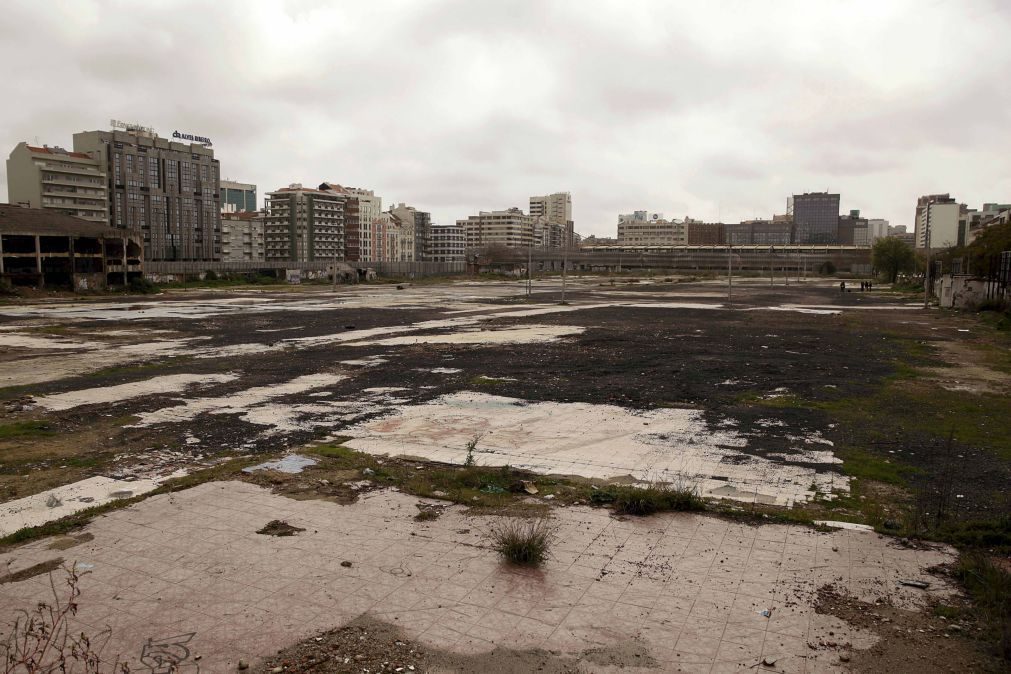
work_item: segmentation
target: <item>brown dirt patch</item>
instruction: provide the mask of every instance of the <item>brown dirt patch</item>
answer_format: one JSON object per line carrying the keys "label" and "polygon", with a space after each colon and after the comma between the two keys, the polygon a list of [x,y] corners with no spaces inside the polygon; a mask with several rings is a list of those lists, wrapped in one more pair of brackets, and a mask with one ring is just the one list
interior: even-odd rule
{"label": "brown dirt patch", "polygon": [[41,575],[49,573],[60,567],[64,562],[63,558],[57,558],[45,562],[39,563],[16,572],[6,574],[0,577],[0,584],[14,583],[26,580]]}
{"label": "brown dirt patch", "polygon": [[813,650],[838,650],[840,662],[847,663],[854,672],[888,672],[892,674],[921,674],[925,671],[950,672],[992,672],[1004,671],[1000,662],[982,652],[982,642],[976,641],[976,636],[981,634],[977,625],[963,620],[945,620],[926,611],[912,611],[896,608],[884,602],[868,603],[854,598],[830,584],[819,588],[815,609],[817,613],[835,616],[855,627],[870,631],[880,638],[869,650],[853,650],[850,643],[839,643],[825,639],[807,644]]}
{"label": "brown dirt patch", "polygon": [[65,550],[95,539],[93,533],[84,533],[76,536],[62,536],[51,542],[48,548],[54,550]]}
{"label": "brown dirt patch", "polygon": [[252,670],[253,674],[265,674],[277,671],[326,674],[372,672],[392,672],[415,673],[481,672],[491,674],[527,674],[532,671],[550,674],[575,674],[595,671],[604,666],[622,669],[657,668],[658,664],[640,643],[631,642],[611,648],[594,648],[574,658],[540,650],[519,651],[498,647],[488,653],[477,655],[463,655],[425,646],[406,638],[399,627],[363,615],[341,628],[322,633],[281,651]]}

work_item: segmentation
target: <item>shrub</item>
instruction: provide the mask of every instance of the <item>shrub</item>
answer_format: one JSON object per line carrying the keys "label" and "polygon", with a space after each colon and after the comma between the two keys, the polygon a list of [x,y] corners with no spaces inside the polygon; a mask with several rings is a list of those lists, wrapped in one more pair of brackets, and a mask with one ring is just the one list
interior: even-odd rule
{"label": "shrub", "polygon": [[550,524],[548,520],[543,518],[534,520],[522,520],[510,519],[493,527],[491,534],[493,545],[505,561],[515,565],[537,567],[547,558],[549,549],[555,537],[555,527]]}
{"label": "shrub", "polygon": [[135,277],[130,280],[128,288],[130,292],[141,294],[152,294],[157,293],[159,289],[157,285],[148,279],[143,277]]}
{"label": "shrub", "polygon": [[654,482],[645,486],[617,485],[606,488],[601,497],[595,497],[596,502],[611,502],[616,512],[629,515],[642,516],[665,511],[700,511],[705,509],[705,502],[699,493],[698,485],[685,480],[680,479],[672,483]]}
{"label": "shrub", "polygon": [[204,278],[205,281],[215,281],[219,279],[218,275],[215,271],[211,270],[207,270],[205,273]]}

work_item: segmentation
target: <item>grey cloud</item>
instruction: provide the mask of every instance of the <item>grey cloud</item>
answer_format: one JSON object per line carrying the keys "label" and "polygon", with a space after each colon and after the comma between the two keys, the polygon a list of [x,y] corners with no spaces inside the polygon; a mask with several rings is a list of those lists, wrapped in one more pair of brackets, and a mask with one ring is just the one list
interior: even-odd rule
{"label": "grey cloud", "polygon": [[616,213],[640,207],[679,216],[729,219],[781,212],[790,192],[829,188],[843,190],[843,205],[907,225],[917,194],[948,190],[961,199],[1009,200],[1008,169],[1001,144],[1011,121],[1011,95],[1001,82],[1011,65],[1010,14],[1001,0],[970,0],[924,7],[914,0],[896,0],[884,9],[874,0],[824,4],[767,0],[744,3],[460,0],[337,2],[321,0],[116,3],[103,1],[56,3],[14,0],[5,4],[5,21],[0,27],[0,58],[10,65],[5,90],[17,93],[17,104],[0,108],[0,147],[9,149],[22,139],[69,146],[74,131],[103,127],[110,116],[146,122],[166,136],[176,128],[213,137],[224,175],[257,183],[262,193],[291,182],[314,183],[325,179],[374,189],[388,201],[404,201],[432,211],[436,222],[450,222],[482,209],[524,205],[531,194],[571,190],[578,231],[613,235]]}

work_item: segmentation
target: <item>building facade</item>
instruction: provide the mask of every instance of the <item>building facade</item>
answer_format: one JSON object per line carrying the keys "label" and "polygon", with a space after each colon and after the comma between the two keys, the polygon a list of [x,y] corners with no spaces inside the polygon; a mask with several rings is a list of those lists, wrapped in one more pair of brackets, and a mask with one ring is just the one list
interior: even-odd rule
{"label": "building facade", "polygon": [[573,246],[573,238],[574,224],[572,214],[572,203],[571,192],[560,192],[547,195],[529,197],[529,215],[543,223],[557,226],[545,228],[550,231],[561,228],[562,235],[556,244],[548,246],[553,248],[568,247]]}
{"label": "building facade", "polygon": [[465,228],[457,223],[452,225],[440,225],[432,226],[429,233],[429,249],[426,256],[427,260],[435,262],[456,262],[465,260],[466,244],[466,235]]}
{"label": "building facade", "polygon": [[840,216],[838,230],[838,244],[843,245],[870,246],[871,241],[870,236],[869,223],[867,219],[860,217],[860,210],[851,210],[848,216]]}
{"label": "building facade", "polygon": [[685,245],[687,241],[686,223],[678,220],[665,220],[662,213],[655,213],[649,214],[645,211],[636,211],[628,215],[620,215],[617,227],[617,239],[619,245],[647,245],[658,246]]}
{"label": "building facade", "polygon": [[525,214],[518,208],[511,208],[506,210],[498,211],[481,212],[464,220],[458,220],[457,225],[463,228],[465,233],[467,250],[474,250],[489,246],[503,246],[515,248],[533,247],[537,245],[534,234],[534,218]]}
{"label": "building facade", "polygon": [[223,212],[254,212],[258,210],[257,191],[256,185],[224,180],[220,180],[220,204]]}
{"label": "building facade", "polygon": [[222,212],[221,221],[221,261],[261,261],[265,259],[264,244],[266,213],[263,211]]}
{"label": "building facade", "polygon": [[292,261],[343,260],[345,252],[344,227],[345,196],[331,191],[306,188],[297,183],[267,194],[264,249],[266,261]]}
{"label": "building facade", "polygon": [[106,173],[108,190],[109,224],[116,228],[139,232],[143,238],[145,259],[149,261],[177,260],[211,261],[220,259],[220,204],[219,163],[210,147],[199,143],[184,144],[161,138],[149,130],[136,129],[125,131],[90,131],[73,134],[74,149],[96,160]]}
{"label": "building facade", "polygon": [[788,201],[788,215],[792,215],[795,231],[795,241],[800,244],[836,244],[838,239],[840,195],[823,192],[815,192],[792,196]]}
{"label": "building facade", "polygon": [[334,182],[325,182],[320,185],[319,189],[341,195],[345,198],[345,260],[356,262],[382,261],[386,251],[385,239],[376,232],[376,222],[382,212],[382,199],[371,190],[353,187],[344,187]]}
{"label": "building facade", "polygon": [[431,216],[429,212],[421,211],[404,203],[400,203],[395,206],[391,207],[390,211],[399,221],[407,237],[401,239],[401,247],[400,256],[402,260],[409,256],[409,261],[424,261],[427,248],[431,225]]}
{"label": "building facade", "polygon": [[686,236],[688,245],[719,245],[724,243],[724,223],[708,223],[692,220],[686,220]]}
{"label": "building facade", "polygon": [[13,149],[7,161],[8,199],[13,204],[19,204],[33,208],[41,208],[80,218],[89,222],[109,226],[107,177],[102,165],[95,159],[86,154],[45,145],[38,147],[22,142]]}
{"label": "building facade", "polygon": [[960,239],[964,244],[964,232],[961,222],[964,207],[948,194],[923,195],[918,198],[914,218],[914,239],[916,248],[946,248],[959,245]]}

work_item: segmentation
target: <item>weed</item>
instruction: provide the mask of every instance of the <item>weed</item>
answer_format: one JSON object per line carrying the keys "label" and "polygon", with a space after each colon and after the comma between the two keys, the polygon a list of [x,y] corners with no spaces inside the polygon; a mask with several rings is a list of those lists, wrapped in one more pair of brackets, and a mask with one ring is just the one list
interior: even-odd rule
{"label": "weed", "polygon": [[954,574],[964,585],[973,599],[983,622],[990,630],[997,643],[1000,656],[1007,660],[1011,660],[1011,572],[994,561],[990,555],[981,551],[974,551],[961,554]]}
{"label": "weed", "polygon": [[490,534],[494,547],[507,562],[515,565],[537,567],[547,558],[549,550],[555,536],[555,527],[545,518],[530,520],[509,519],[494,526]]}
{"label": "weed", "polygon": [[38,420],[29,420],[0,425],[0,440],[48,436],[54,434],[45,422]]}
{"label": "weed", "polygon": [[594,502],[610,502],[616,512],[631,515],[642,516],[665,511],[700,511],[705,509],[705,502],[699,493],[698,485],[687,480],[680,478],[673,483],[653,482],[644,486],[614,485],[595,493],[593,498]]}
{"label": "weed", "polygon": [[475,460],[473,454],[477,444],[482,436],[478,435],[473,438],[467,445],[467,452],[464,464],[465,467],[470,467],[475,465]]}
{"label": "weed", "polygon": [[441,510],[434,508],[426,508],[419,511],[419,512],[414,518],[415,520],[420,522],[437,520],[441,514]]}

